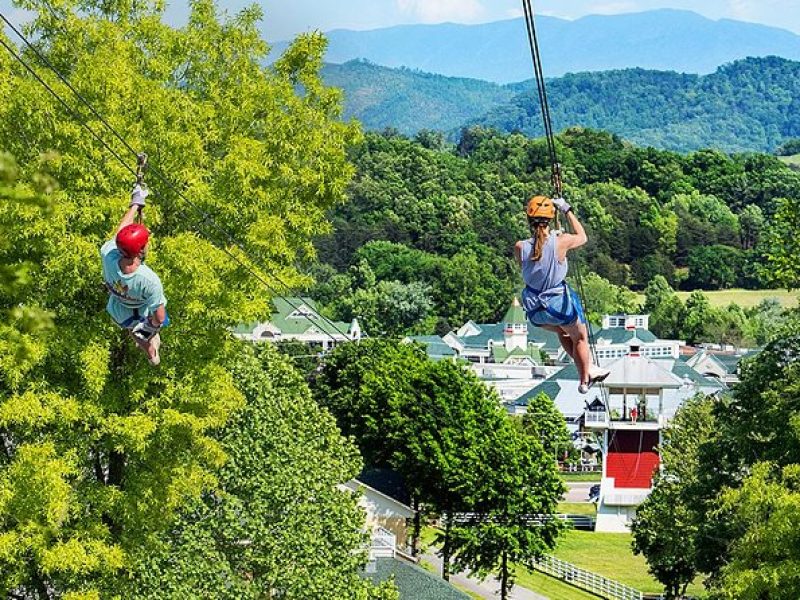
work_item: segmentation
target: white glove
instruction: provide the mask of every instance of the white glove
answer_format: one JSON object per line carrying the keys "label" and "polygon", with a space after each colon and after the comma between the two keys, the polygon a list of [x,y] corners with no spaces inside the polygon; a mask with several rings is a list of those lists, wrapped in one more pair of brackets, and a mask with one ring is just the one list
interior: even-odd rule
{"label": "white glove", "polygon": [[148,318],[147,318],[135,325],[131,330],[132,335],[143,341],[149,341],[161,328],[153,325]]}
{"label": "white glove", "polygon": [[562,213],[565,214],[571,210],[571,207],[562,197],[552,198],[553,205]]}
{"label": "white glove", "polygon": [[146,199],[149,194],[149,190],[145,187],[143,188],[140,184],[136,184],[131,193],[130,207],[136,206],[143,209],[146,203]]}

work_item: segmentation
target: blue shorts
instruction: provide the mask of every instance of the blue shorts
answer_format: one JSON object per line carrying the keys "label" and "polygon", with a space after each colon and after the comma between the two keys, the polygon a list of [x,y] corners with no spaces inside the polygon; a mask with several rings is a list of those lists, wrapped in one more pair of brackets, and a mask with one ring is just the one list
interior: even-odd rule
{"label": "blue shorts", "polygon": [[[110,296],[106,308],[107,311],[118,326],[125,329],[131,329],[149,317],[152,311],[146,305],[135,309],[128,307],[121,302],[114,296]],[[162,327],[168,326],[170,322],[169,315],[167,314]]]}
{"label": "blue shorts", "polygon": [[565,326],[577,323],[586,324],[587,320],[579,296],[570,286],[563,284],[563,290],[558,293],[549,293],[539,294],[528,286],[522,291],[522,305],[525,310],[528,319],[534,326]]}

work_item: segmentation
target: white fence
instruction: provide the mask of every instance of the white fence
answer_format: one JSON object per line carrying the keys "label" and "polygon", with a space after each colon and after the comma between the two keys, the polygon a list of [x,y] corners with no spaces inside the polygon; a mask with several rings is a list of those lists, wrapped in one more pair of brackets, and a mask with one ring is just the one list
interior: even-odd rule
{"label": "white fence", "polygon": [[553,577],[560,579],[574,586],[610,600],[643,600],[642,592],[619,582],[580,568],[551,556],[545,555],[542,559],[534,563],[535,569]]}

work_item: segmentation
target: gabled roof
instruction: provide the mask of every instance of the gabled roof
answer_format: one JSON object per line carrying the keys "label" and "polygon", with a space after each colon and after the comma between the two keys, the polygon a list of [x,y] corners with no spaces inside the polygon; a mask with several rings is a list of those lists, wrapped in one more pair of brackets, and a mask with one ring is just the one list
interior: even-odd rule
{"label": "gabled roof", "polygon": [[640,328],[636,329],[614,328],[609,328],[600,330],[595,332],[595,338],[605,340],[611,344],[625,344],[637,338],[641,343],[651,343],[657,341],[657,337],[653,333],[648,330]]}
{"label": "gabled roof", "polygon": [[439,336],[432,335],[430,336],[409,336],[405,339],[422,344],[425,348],[426,353],[430,358],[435,360],[445,358],[451,358],[456,356],[456,352]]}
{"label": "gabled roof", "polygon": [[[347,335],[351,328],[351,324],[340,322],[335,322],[321,317],[313,300],[306,297],[274,297],[272,302],[275,308],[268,321],[272,325],[284,335],[312,333]],[[260,323],[242,324],[234,328],[234,333],[245,334],[251,333]]]}
{"label": "gabled roof", "polygon": [[707,351],[708,350],[702,350],[689,358],[687,362],[691,367],[696,369],[699,364],[700,363],[705,360],[709,361],[718,367],[723,372],[727,374],[735,373],[736,369],[729,370],[729,366],[720,360],[720,356]]}
{"label": "gabled roof", "polygon": [[408,562],[396,558],[382,557],[375,560],[375,572],[365,572],[362,576],[376,583],[393,579],[398,589],[400,600],[469,600],[470,597],[436,575]]}
{"label": "gabled roof", "polygon": [[501,364],[512,358],[528,358],[535,364],[541,364],[542,360],[540,351],[535,347],[529,345],[527,349],[515,348],[510,351],[506,350],[505,346],[497,345],[493,345],[491,351],[495,362]]}
{"label": "gabled roof", "polygon": [[[698,385],[705,387],[715,387],[721,389],[725,387],[719,380],[705,377],[690,366],[682,359],[676,359],[672,365],[671,370],[673,374],[684,379],[688,379]],[[660,360],[657,362],[669,362]]]}
{"label": "gabled roof", "polygon": [[531,400],[536,397],[541,393],[546,394],[550,399],[554,401],[561,391],[561,386],[555,381],[548,379],[520,397],[513,403],[517,406],[528,406]]}
{"label": "gabled roof", "polygon": [[[504,323],[487,324],[483,323],[481,324],[473,324],[475,328],[480,331],[477,335],[459,336],[453,334],[466,348],[487,349],[490,340],[498,344],[504,343]],[[534,326],[528,326],[527,342],[540,345],[545,352],[556,352],[561,348],[557,334]]]}
{"label": "gabled roof", "polygon": [[640,387],[653,389],[662,388],[680,388],[683,384],[683,380],[651,359],[641,356],[628,355],[620,358],[605,367],[611,371],[605,382],[605,386],[622,387]]}
{"label": "gabled roof", "polygon": [[404,518],[409,519],[414,517],[415,511],[408,505],[366,484],[358,479],[352,479],[344,484],[345,487],[355,492],[362,494],[367,498],[372,500],[379,499],[385,507],[388,504],[395,513],[395,515]]}
{"label": "gabled roof", "polygon": [[260,324],[257,322],[249,322],[251,323],[237,325],[233,329],[233,333],[238,334],[249,334]]}
{"label": "gabled roof", "polygon": [[503,324],[527,324],[527,318],[524,310],[521,306],[516,295],[513,299],[512,303],[505,315],[503,319]]}
{"label": "gabled roof", "polygon": [[711,354],[725,369],[728,374],[734,374],[737,372],[739,364],[746,355],[718,354]]}

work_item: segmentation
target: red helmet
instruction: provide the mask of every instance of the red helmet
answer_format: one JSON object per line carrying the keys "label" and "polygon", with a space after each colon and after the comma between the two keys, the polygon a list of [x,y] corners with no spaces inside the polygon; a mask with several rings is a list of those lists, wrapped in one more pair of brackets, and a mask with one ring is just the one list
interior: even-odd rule
{"label": "red helmet", "polygon": [[149,232],[147,228],[140,224],[130,224],[121,229],[116,236],[116,244],[119,251],[128,258],[138,257],[149,241]]}

